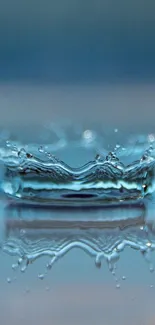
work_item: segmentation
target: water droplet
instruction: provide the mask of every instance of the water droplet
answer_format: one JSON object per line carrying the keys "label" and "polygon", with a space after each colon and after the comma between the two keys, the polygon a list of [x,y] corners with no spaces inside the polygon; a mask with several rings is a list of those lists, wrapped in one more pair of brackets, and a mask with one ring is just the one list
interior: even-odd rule
{"label": "water droplet", "polygon": [[49,160],[50,158],[51,160],[52,156],[50,152],[46,152],[46,154]]}
{"label": "water droplet", "polygon": [[155,134],[149,134],[148,137],[148,141],[151,142],[151,143],[155,141]]}
{"label": "water droplet", "polygon": [[11,283],[11,278],[9,276],[7,279],[7,283]]}
{"label": "water droplet", "polygon": [[91,143],[95,138],[95,133],[91,130],[87,129],[89,130],[86,130],[84,131],[82,136],[83,138],[86,142],[87,143]]}
{"label": "water droplet", "polygon": [[151,283],[150,288],[154,288],[154,285],[152,284]]}
{"label": "water droplet", "polygon": [[122,276],[122,280],[126,280],[126,276]]}
{"label": "water droplet", "polygon": [[147,242],[146,245],[147,247],[151,247],[152,246],[151,242]]}
{"label": "water droplet", "polygon": [[21,229],[20,232],[20,236],[23,237],[26,233],[25,229]]}
{"label": "water droplet", "polygon": [[118,289],[120,289],[120,284],[118,282],[116,285],[117,290]]}
{"label": "water droplet", "polygon": [[116,144],[115,149],[114,151],[116,152],[122,147],[120,145]]}
{"label": "water droplet", "polygon": [[18,152],[18,150],[16,144],[14,142],[7,140],[6,142],[6,146],[10,149],[11,149],[12,152]]}
{"label": "water droplet", "polygon": [[86,139],[91,139],[92,137],[92,131],[88,129],[83,132],[83,137]]}
{"label": "water droplet", "polygon": [[107,156],[106,155],[106,160],[110,162],[119,162],[119,161],[118,157],[117,157],[115,152],[109,152]]}
{"label": "water droplet", "polygon": [[40,146],[38,149],[38,150],[40,153],[44,153],[44,149],[43,146]]}
{"label": "water droplet", "polygon": [[23,273],[26,271],[27,267],[26,265],[25,265],[21,267],[20,271]]}
{"label": "water droplet", "polygon": [[98,153],[95,157],[96,162],[104,161],[103,160],[103,159]]}
{"label": "water droplet", "polygon": [[46,266],[47,270],[50,270],[52,267],[52,263],[50,261],[49,264],[48,262]]}
{"label": "water droplet", "polygon": [[20,257],[18,260],[18,265],[21,265],[23,261],[22,257],[21,259]]}
{"label": "water droplet", "polygon": [[18,156],[21,160],[22,159],[26,158],[26,152],[24,148],[21,148],[19,152],[18,150]]}
{"label": "water droplet", "polygon": [[151,264],[149,269],[152,274],[154,271],[154,266],[152,265]]}
{"label": "water droplet", "polygon": [[12,264],[12,269],[15,271],[18,267],[19,266],[16,262],[16,264]]}
{"label": "water droplet", "polygon": [[38,274],[38,278],[41,280],[45,279],[44,278],[44,274]]}
{"label": "water droplet", "polygon": [[11,144],[9,140],[6,141],[6,146],[9,147],[11,147]]}
{"label": "water droplet", "polygon": [[45,291],[50,291],[50,287],[48,286],[47,285],[45,289],[47,290]]}
{"label": "water droplet", "polygon": [[118,131],[117,127],[116,129],[115,127],[114,132],[117,133]]}
{"label": "water droplet", "polygon": [[98,259],[96,259],[95,262],[95,264],[97,268],[101,268],[101,261]]}
{"label": "water droplet", "polygon": [[122,252],[124,250],[125,246],[125,242],[123,242],[117,245],[117,252]]}

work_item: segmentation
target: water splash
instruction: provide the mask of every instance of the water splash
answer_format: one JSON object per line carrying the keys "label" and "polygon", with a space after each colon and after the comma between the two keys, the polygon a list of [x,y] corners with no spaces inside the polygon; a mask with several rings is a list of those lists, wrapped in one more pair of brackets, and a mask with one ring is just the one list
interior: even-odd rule
{"label": "water splash", "polygon": [[[155,184],[154,180],[155,160],[155,134],[130,136],[125,141],[120,131],[113,130],[113,137],[108,136],[108,140],[93,129],[87,128],[83,130],[77,129],[71,140],[71,135],[56,129],[56,142],[52,142],[49,138],[47,143],[19,142],[2,138],[0,146],[1,193],[10,199],[10,203],[4,211],[4,221],[5,235],[1,245],[4,252],[17,257],[18,261],[13,267],[13,271],[19,268],[22,273],[26,272],[27,268],[37,259],[43,256],[48,256],[49,260],[46,266],[46,272],[38,274],[38,278],[42,280],[44,275],[53,267],[54,263],[74,248],[80,248],[94,258],[97,268],[101,267],[102,260],[105,260],[116,281],[116,287],[120,286],[116,274],[115,266],[120,257],[122,251],[128,246],[141,252],[149,266],[150,272],[154,272],[154,267],[151,262],[151,253],[155,248],[154,205],[152,209],[149,204],[154,202],[154,195]],[[41,209],[49,204],[52,208]],[[31,208],[29,204],[35,205],[35,209]]]}
{"label": "water splash", "polygon": [[[128,138],[126,144],[115,143],[112,152],[107,150],[107,145],[102,143],[96,132],[90,129],[86,129],[78,140],[68,140],[66,135],[63,150],[65,146],[65,157],[71,157],[74,166],[84,153],[87,158],[88,150],[91,152],[92,159],[78,167],[71,167],[71,165],[58,158],[61,154],[59,143],[60,138],[56,144],[48,144],[40,145],[15,143],[7,140],[0,148],[0,163],[3,167],[3,175],[1,178],[1,191],[9,198],[21,203],[61,206],[91,206],[115,204],[122,202],[140,200],[154,192],[155,188],[154,176],[155,166],[155,151],[153,134],[145,136],[140,135]],[[74,154],[77,149],[76,162],[74,160]],[[93,157],[93,156],[95,152],[99,152]]]}

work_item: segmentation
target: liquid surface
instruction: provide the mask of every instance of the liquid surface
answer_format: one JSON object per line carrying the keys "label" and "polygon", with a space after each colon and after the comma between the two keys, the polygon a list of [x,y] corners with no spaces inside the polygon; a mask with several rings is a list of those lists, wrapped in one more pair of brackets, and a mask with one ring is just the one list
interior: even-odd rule
{"label": "liquid surface", "polygon": [[[1,237],[1,278],[3,299],[1,299],[1,317],[2,323],[25,324],[33,322],[38,325],[51,324],[51,317],[54,324],[103,324],[103,320],[109,325],[117,324],[121,325],[134,323],[138,325],[154,325],[154,304],[155,294],[154,267],[155,263],[154,252],[155,247],[154,218],[154,135],[147,134],[143,135],[127,136],[127,140],[116,139],[119,131],[113,133],[108,142],[91,129],[87,129],[80,133],[75,141],[63,144],[59,140],[53,144],[48,140],[37,143],[12,141],[12,136],[1,141],[1,206],[0,211]],[[28,195],[29,191],[25,191],[27,180],[30,184],[32,192],[36,190],[34,202]],[[105,191],[108,187],[109,180],[105,179],[105,175],[110,178],[110,188],[106,194],[108,198],[108,205],[105,199]],[[43,182],[45,191],[41,194],[45,200],[40,200],[39,192]],[[23,176],[20,172],[21,167],[31,169]],[[100,183],[98,172],[103,181],[100,191],[97,187]],[[119,187],[124,180],[125,185],[122,192]],[[67,182],[65,193],[59,193]],[[58,191],[53,194],[53,183]],[[50,185],[50,194],[47,198],[47,189]],[[81,177],[80,182],[77,183],[77,175]],[[87,188],[82,189],[86,179]],[[12,186],[13,192],[6,192]],[[91,193],[87,192],[91,184]],[[130,183],[132,176],[135,181]],[[77,184],[82,188],[77,190]],[[46,175],[47,168],[50,175]],[[7,306],[8,313],[4,312]],[[128,199],[123,199],[126,194]],[[94,177],[93,182],[89,180]]]}
{"label": "liquid surface", "polygon": [[[19,143],[8,140],[2,139],[0,150],[0,158],[2,174],[1,191],[11,198],[17,200],[17,203],[23,203],[58,206],[100,206],[119,203],[128,201],[132,202],[143,199],[146,196],[154,194],[155,185],[154,180],[155,158],[155,134],[128,136],[124,145],[120,143],[119,137],[115,139],[115,144],[110,142],[111,140],[110,136],[102,138],[102,136],[97,138],[97,133],[93,130],[88,129],[83,131],[79,130],[77,134],[70,135],[70,139],[67,139],[67,131],[62,129],[56,142],[54,142],[53,137],[52,129],[48,130],[50,139],[46,140],[53,142],[52,144],[47,143],[43,145]],[[72,166],[64,160],[59,159],[63,150],[63,157],[71,157]],[[81,164],[79,157],[86,156],[86,164]],[[113,145],[111,152],[107,148]],[[89,161],[87,157],[93,158]],[[114,133],[118,132],[117,128]],[[95,158],[93,156],[96,151]]]}

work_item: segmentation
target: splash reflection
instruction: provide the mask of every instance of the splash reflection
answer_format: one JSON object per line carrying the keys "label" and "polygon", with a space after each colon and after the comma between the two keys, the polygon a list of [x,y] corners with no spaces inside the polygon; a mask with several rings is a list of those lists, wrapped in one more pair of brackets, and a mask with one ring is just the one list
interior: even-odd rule
{"label": "splash reflection", "polygon": [[153,217],[154,213],[154,209],[148,208],[143,204],[139,205],[127,205],[122,208],[115,207],[100,209],[92,209],[87,211],[87,209],[66,209],[62,211],[61,209],[44,209],[38,208],[34,209],[26,207],[14,207],[10,206],[4,209],[4,227],[5,231],[2,246],[3,251],[11,255],[17,256],[18,261],[16,266],[25,271],[28,266],[37,259],[43,256],[47,256],[50,258],[46,269],[51,269],[54,263],[72,249],[77,247],[83,250],[95,259],[96,266],[101,266],[101,260],[103,259],[107,261],[110,270],[113,270],[115,264],[118,260],[122,251],[127,246],[142,252],[144,257],[148,259],[149,253],[155,249],[155,229]]}

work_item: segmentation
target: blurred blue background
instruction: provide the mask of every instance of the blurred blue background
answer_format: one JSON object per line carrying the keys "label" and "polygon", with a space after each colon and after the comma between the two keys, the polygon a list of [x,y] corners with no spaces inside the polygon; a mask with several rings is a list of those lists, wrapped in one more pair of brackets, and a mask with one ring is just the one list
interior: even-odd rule
{"label": "blurred blue background", "polygon": [[42,125],[48,121],[57,122],[66,119],[76,122],[100,122],[104,128],[108,126],[112,128],[119,127],[139,129],[147,126],[153,133],[155,113],[154,107],[155,99],[155,42],[154,38],[155,28],[155,4],[153,0],[144,1],[136,0],[126,1],[120,0],[116,1],[112,0],[62,0],[54,1],[46,0],[42,1],[30,0],[25,1],[15,0],[2,0],[0,6],[0,111],[1,115],[0,124],[2,126],[37,124]]}
{"label": "blurred blue background", "polygon": [[154,38],[155,28],[155,2],[152,0],[145,1],[135,0],[126,1],[120,0],[116,1],[112,0],[64,0],[53,1],[47,0],[41,1],[31,0],[24,1],[18,0],[1,0],[0,11],[0,80],[23,80],[50,81],[55,83],[64,82],[86,82],[122,80],[123,79],[140,81],[144,79],[154,80],[155,74],[155,42]]}

